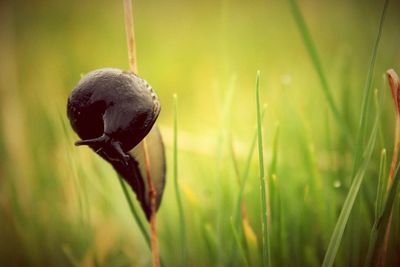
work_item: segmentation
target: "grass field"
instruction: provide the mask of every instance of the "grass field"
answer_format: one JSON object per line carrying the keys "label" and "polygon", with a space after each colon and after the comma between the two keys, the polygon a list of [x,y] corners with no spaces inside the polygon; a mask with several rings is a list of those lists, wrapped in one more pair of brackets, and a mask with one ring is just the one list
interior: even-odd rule
{"label": "grass field", "polygon": [[[385,1],[254,0],[188,1],[139,1],[133,0],[139,74],[158,92],[162,107],[158,122],[165,142],[167,159],[167,184],[158,217],[158,234],[161,257],[165,266],[400,266],[400,207],[397,174],[391,186],[387,186],[395,138],[396,113],[385,72],[392,67],[400,74],[400,6],[398,1],[390,1],[384,11]],[[82,75],[94,69],[104,67],[128,68],[122,1],[4,0],[0,5],[0,266],[152,266],[150,250],[130,211],[116,174],[110,165],[88,149],[72,145],[78,138],[71,128],[66,115],[67,97]],[[132,193],[136,208],[144,222],[144,217]],[[182,210],[177,199],[177,191],[181,197]],[[390,222],[389,239],[384,240]]]}

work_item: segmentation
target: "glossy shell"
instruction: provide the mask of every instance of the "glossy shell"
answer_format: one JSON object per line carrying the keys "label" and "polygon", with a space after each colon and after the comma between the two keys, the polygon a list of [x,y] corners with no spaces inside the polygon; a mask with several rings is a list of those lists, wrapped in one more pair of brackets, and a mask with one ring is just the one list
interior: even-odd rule
{"label": "glossy shell", "polygon": [[67,109],[67,114],[72,127],[81,139],[76,145],[87,145],[111,164],[121,177],[125,179],[134,191],[148,219],[150,218],[150,204],[144,160],[143,146],[139,143],[146,137],[151,166],[150,172],[156,189],[157,201],[157,210],[160,205],[164,189],[166,168],[164,147],[159,129],[154,124],[160,112],[160,104],[156,94],[146,81],[135,74],[112,68],[105,68],[90,72],[81,79],[68,98]]}
{"label": "glossy shell", "polygon": [[82,140],[98,138],[105,134],[109,137],[120,142],[122,146],[123,151],[129,151],[135,146],[148,134],[159,114],[160,110],[160,105],[157,97],[153,90],[146,81],[134,74],[117,69],[111,68],[105,68],[90,72],[81,79],[78,84],[72,92],[68,100],[67,112],[72,127]]}

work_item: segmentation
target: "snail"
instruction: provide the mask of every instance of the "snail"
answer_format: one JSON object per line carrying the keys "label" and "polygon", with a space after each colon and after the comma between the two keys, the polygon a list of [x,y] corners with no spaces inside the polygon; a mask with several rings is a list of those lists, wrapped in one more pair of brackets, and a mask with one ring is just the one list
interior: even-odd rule
{"label": "snail", "polygon": [[160,112],[160,105],[157,95],[146,81],[133,73],[114,68],[102,68],[88,73],[80,80],[68,98],[67,109],[67,115],[73,129],[81,139],[74,144],[78,146],[86,145],[111,164],[121,177],[125,179],[135,193],[148,220],[151,214],[149,194],[149,189],[147,185],[144,155],[141,142],[146,137],[149,158],[151,163],[150,173],[156,190],[156,210],[160,205],[165,184],[165,176],[166,168],[164,147],[160,132],[155,122]]}

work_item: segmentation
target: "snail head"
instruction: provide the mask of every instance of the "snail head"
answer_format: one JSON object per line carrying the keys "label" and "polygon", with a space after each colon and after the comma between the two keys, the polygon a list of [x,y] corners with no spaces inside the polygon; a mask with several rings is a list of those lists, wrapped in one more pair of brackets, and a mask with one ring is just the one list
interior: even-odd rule
{"label": "snail head", "polygon": [[106,157],[111,161],[120,161],[126,165],[127,165],[130,158],[130,156],[124,152],[121,146],[121,142],[115,140],[106,134],[105,133],[101,136],[93,139],[80,140],[74,143],[76,146],[87,145],[90,147],[95,148],[96,152]]}

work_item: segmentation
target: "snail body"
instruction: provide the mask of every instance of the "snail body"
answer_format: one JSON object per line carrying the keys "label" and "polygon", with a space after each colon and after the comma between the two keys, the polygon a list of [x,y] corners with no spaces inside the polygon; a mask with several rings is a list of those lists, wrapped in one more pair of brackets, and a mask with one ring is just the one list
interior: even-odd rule
{"label": "snail body", "polygon": [[114,68],[104,68],[90,72],[81,79],[68,98],[67,115],[74,130],[81,139],[74,144],[79,145],[87,145],[99,155],[113,165],[114,169],[126,180],[135,192],[148,219],[150,215],[150,201],[148,197],[143,151],[143,147],[140,143],[147,135],[148,153],[151,160],[151,175],[156,188],[157,202],[157,209],[160,204],[165,182],[165,158],[164,147],[159,130],[154,124],[160,112],[160,105],[157,95],[148,83],[137,75]]}

